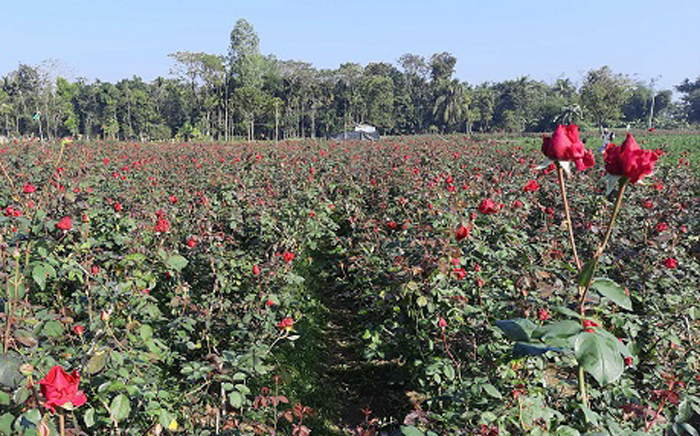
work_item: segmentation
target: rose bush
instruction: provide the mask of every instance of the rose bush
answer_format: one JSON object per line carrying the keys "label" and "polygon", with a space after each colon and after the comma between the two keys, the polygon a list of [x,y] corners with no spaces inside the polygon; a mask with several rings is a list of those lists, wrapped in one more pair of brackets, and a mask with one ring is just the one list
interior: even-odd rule
{"label": "rose bush", "polygon": [[[542,144],[536,139],[473,140],[455,136],[446,141],[429,136],[365,143],[314,141],[224,145],[206,144],[73,143],[62,156],[60,144],[9,145],[0,160],[13,181],[0,188],[0,206],[14,211],[0,218],[3,302],[0,324],[3,341],[2,366],[18,370],[2,372],[0,431],[28,434],[45,424],[53,429],[56,419],[43,407],[40,392],[33,393],[33,378],[57,366],[79,372],[86,403],[72,411],[64,410],[68,432],[141,434],[150,431],[210,434],[225,432],[291,433],[296,427],[328,432],[346,411],[366,410],[343,425],[449,434],[487,431],[505,434],[642,430],[681,429],[692,421],[697,395],[697,188],[693,167],[676,162],[689,159],[685,144],[677,151],[661,135],[647,139],[646,149],[663,148],[668,152],[642,184],[628,188],[609,247],[599,261],[596,288],[586,295],[586,316],[581,318],[575,283],[579,276],[568,239],[556,165],[538,170]],[[613,206],[596,171],[571,174],[566,181],[572,228],[584,261],[604,236]],[[580,407],[576,358],[565,351],[570,330],[593,345],[603,335],[619,344],[622,371],[616,381],[600,387],[587,373],[589,408]],[[504,328],[522,335],[516,344],[495,323],[499,320],[515,320]],[[72,220],[65,230],[54,226],[63,216]],[[23,194],[26,182],[38,187],[34,193]],[[531,179],[540,189],[522,192]],[[676,269],[663,264],[670,258],[677,260]]]}

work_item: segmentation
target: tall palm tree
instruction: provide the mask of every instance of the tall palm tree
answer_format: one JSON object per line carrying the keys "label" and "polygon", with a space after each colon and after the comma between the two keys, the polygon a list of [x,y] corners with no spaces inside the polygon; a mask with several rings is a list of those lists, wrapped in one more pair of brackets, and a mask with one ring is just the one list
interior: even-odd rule
{"label": "tall palm tree", "polygon": [[447,128],[461,124],[466,118],[467,114],[467,110],[465,98],[465,92],[461,83],[457,79],[444,83],[438,90],[438,96],[436,97],[433,109],[433,118],[440,124]]}
{"label": "tall palm tree", "polygon": [[582,107],[578,104],[574,103],[563,107],[558,115],[555,116],[553,121],[558,124],[576,124],[580,122],[583,118],[583,111]]}

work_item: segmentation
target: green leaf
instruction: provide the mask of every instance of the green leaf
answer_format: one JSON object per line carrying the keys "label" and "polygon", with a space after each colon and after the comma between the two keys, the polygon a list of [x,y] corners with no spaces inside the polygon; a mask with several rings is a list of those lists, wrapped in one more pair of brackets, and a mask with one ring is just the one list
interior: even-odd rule
{"label": "green leaf", "polygon": [[454,368],[450,365],[446,365],[443,369],[443,372],[446,378],[451,381],[455,379],[455,372]]}
{"label": "green leaf", "polygon": [[142,324],[140,327],[140,334],[141,338],[143,341],[147,341],[153,337],[153,330],[151,326],[146,324]]}
{"label": "green leaf", "polygon": [[545,340],[549,338],[567,338],[576,334],[582,330],[581,324],[576,321],[566,320],[564,321],[560,321],[547,324],[537,328],[532,334],[532,338]]}
{"label": "green leaf", "polygon": [[232,391],[229,395],[229,401],[232,407],[239,409],[242,407],[243,401],[243,396],[237,391]]}
{"label": "green leaf", "polygon": [[554,434],[556,436],[580,436],[580,432],[577,430],[571,427],[567,426],[559,426],[556,430]]}
{"label": "green leaf", "polygon": [[19,366],[22,362],[21,358],[14,352],[11,352],[7,354],[0,354],[0,385],[1,385],[14,390],[25,377],[19,372]]}
{"label": "green leaf", "polygon": [[171,424],[172,422],[176,420],[175,416],[172,415],[169,411],[165,409],[161,409],[159,415],[159,422],[163,427],[167,429]]}
{"label": "green leaf", "polygon": [[168,258],[167,263],[168,267],[177,271],[180,271],[185,268],[185,267],[188,263],[187,259],[180,255],[173,255]]}
{"label": "green leaf", "polygon": [[503,398],[502,397],[502,395],[492,384],[488,383],[484,385],[483,384],[483,389],[486,393],[492,397],[499,399]]}
{"label": "green leaf", "polygon": [[50,337],[59,337],[63,335],[63,328],[62,324],[55,320],[51,320],[46,323],[43,328],[43,334]]}
{"label": "green leaf", "polygon": [[593,411],[585,405],[581,405],[581,408],[584,413],[584,418],[585,416],[586,423],[592,424],[597,427],[599,426],[599,421],[600,415]]}
{"label": "green leaf", "polygon": [[548,345],[540,344],[536,344],[520,342],[515,343],[513,349],[513,354],[514,358],[522,357],[528,355],[541,355],[549,351],[562,351],[561,348],[552,347]]}
{"label": "green leaf", "polygon": [[604,296],[620,306],[628,310],[632,310],[632,304],[629,296],[625,292],[624,288],[623,288],[612,280],[607,278],[595,278],[590,286],[595,289]]}
{"label": "green leaf", "polygon": [[685,422],[683,423],[674,423],[673,427],[675,435],[676,434],[681,435],[685,432],[690,435],[693,436],[699,436],[699,435],[698,431],[690,424]]}
{"label": "green leaf", "polygon": [[413,426],[401,426],[400,429],[402,434],[406,436],[424,436],[424,432]]}
{"label": "green leaf", "polygon": [[33,267],[32,273],[32,277],[41,290],[44,290],[46,286],[46,280],[47,272],[42,264],[38,264]]}
{"label": "green leaf", "polygon": [[574,351],[578,362],[586,371],[592,375],[601,386],[614,382],[622,375],[624,368],[624,363],[615,340],[614,341],[607,337],[593,333],[583,332],[576,339],[574,346]]}
{"label": "green leaf", "polygon": [[89,374],[95,374],[101,371],[106,365],[108,361],[109,357],[109,350],[100,350],[95,353],[89,360],[86,368]]}
{"label": "green leaf", "polygon": [[238,391],[245,395],[246,394],[250,394],[251,392],[250,388],[243,384],[236,384],[235,387]]}
{"label": "green leaf", "polygon": [[131,410],[131,406],[129,398],[125,394],[120,394],[114,397],[110,405],[110,412],[113,418],[117,421],[121,421],[125,419],[129,416]]}
{"label": "green leaf", "polygon": [[611,174],[607,174],[604,178],[604,180],[606,184],[606,196],[610,195],[610,194],[619,184],[621,180],[621,176],[616,176]]}
{"label": "green leaf", "polygon": [[0,405],[2,405],[6,406],[10,404],[10,396],[8,393],[1,391],[0,392]]}
{"label": "green leaf", "polygon": [[95,417],[95,411],[92,407],[85,412],[83,419],[85,424],[87,428],[89,428],[93,426],[95,422],[94,415]]}
{"label": "green leaf", "polygon": [[19,405],[23,404],[29,397],[29,390],[25,387],[27,386],[20,386],[15,392],[13,396],[13,399],[16,404]]}
{"label": "green leaf", "polygon": [[525,342],[529,341],[533,331],[537,329],[537,325],[526,319],[522,318],[518,318],[510,320],[500,320],[496,322],[496,326],[501,329],[508,338],[514,341]]}
{"label": "green leaf", "polygon": [[12,434],[12,425],[15,419],[13,415],[9,413],[4,413],[0,419],[0,430],[3,434],[8,435]]}
{"label": "green leaf", "polygon": [[592,278],[595,268],[596,264],[595,259],[589,259],[583,266],[578,276],[577,281],[579,286],[584,287],[589,283]]}
{"label": "green leaf", "polygon": [[611,343],[614,343],[619,353],[624,357],[631,356],[632,354],[629,348],[615,336],[607,330],[598,327],[595,331],[596,334],[603,336],[609,339]]}
{"label": "green leaf", "polygon": [[572,318],[580,318],[581,316],[580,314],[566,307],[558,306],[551,309],[553,310],[553,311]]}

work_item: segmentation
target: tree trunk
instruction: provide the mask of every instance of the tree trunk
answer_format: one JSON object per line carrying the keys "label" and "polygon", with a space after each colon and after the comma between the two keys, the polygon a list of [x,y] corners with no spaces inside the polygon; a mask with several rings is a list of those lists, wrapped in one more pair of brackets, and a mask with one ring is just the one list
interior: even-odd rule
{"label": "tree trunk", "polygon": [[279,105],[275,103],[275,140],[277,144],[279,141]]}

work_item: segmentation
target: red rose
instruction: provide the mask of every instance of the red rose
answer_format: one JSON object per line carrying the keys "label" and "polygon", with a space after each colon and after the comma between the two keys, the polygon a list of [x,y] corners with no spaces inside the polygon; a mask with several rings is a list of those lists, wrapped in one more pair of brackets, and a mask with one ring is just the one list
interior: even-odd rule
{"label": "red rose", "polygon": [[596,322],[589,320],[584,320],[583,323],[586,332],[593,332],[593,327],[597,327],[599,326]]}
{"label": "red rose", "polygon": [[91,265],[91,274],[96,275],[99,273],[99,267],[97,265],[93,265],[92,267]]}
{"label": "red rose", "polygon": [[670,269],[674,269],[677,268],[678,264],[678,262],[676,259],[672,258],[668,258],[663,262],[666,267]]}
{"label": "red rose", "polygon": [[154,231],[159,233],[163,233],[168,231],[170,229],[170,225],[169,221],[161,216],[160,216],[157,221],[156,225],[154,227]]}
{"label": "red rose", "polygon": [[258,265],[254,265],[252,269],[253,274],[255,275],[259,275],[261,271]]}
{"label": "red rose", "polygon": [[654,206],[653,202],[651,200],[647,199],[643,201],[642,202],[642,207],[643,207],[647,209],[652,209]]}
{"label": "red rose", "polygon": [[290,252],[284,252],[283,255],[284,261],[287,263],[291,263],[295,258],[296,257],[294,253]]}
{"label": "red rose", "polygon": [[194,248],[197,244],[196,240],[192,237],[190,237],[186,242],[187,246],[190,248]]}
{"label": "red rose", "polygon": [[78,407],[86,403],[87,399],[84,393],[78,390],[79,379],[79,375],[76,370],[71,374],[66,373],[61,366],[54,366],[40,383],[40,388],[42,395],[46,398],[45,407],[52,412],[55,412],[55,407],[64,407],[67,403],[71,403],[73,407]]}
{"label": "red rose", "polygon": [[605,165],[606,171],[610,174],[629,178],[631,183],[635,183],[645,176],[651,174],[658,159],[657,154],[650,150],[642,150],[636,142],[633,136],[628,133],[624,142],[619,147],[611,143],[605,150]]}
{"label": "red rose", "polygon": [[455,240],[460,241],[470,236],[470,230],[469,228],[464,226],[465,225],[460,225],[455,232]]}
{"label": "red rose", "polygon": [[447,324],[445,318],[441,317],[439,317],[438,323],[439,327],[443,329],[446,328]]}
{"label": "red rose", "polygon": [[593,166],[595,162],[592,152],[590,150],[586,150],[584,144],[580,141],[578,127],[577,125],[559,125],[556,129],[551,138],[546,136],[543,137],[542,151],[545,156],[552,160],[561,161],[573,161],[579,171],[584,170]]}
{"label": "red rose", "polygon": [[24,193],[27,194],[34,193],[37,189],[37,187],[28,183],[26,183],[23,188],[24,189]]}
{"label": "red rose", "polygon": [[538,319],[541,321],[545,321],[549,319],[551,317],[549,313],[546,309],[541,308],[539,309],[538,310]]}
{"label": "red rose", "polygon": [[392,230],[396,230],[398,225],[397,224],[395,221],[390,221],[387,223],[387,227],[388,227]]}
{"label": "red rose", "polygon": [[121,212],[123,209],[123,207],[121,203],[118,202],[114,204],[114,208],[116,212]]}
{"label": "red rose", "polygon": [[490,199],[484,199],[480,204],[478,208],[481,213],[486,214],[496,214],[501,209]]}
{"label": "red rose", "polygon": [[525,186],[523,187],[523,191],[528,192],[533,192],[537,191],[540,187],[540,185],[534,180],[529,180]]}
{"label": "red rose", "polygon": [[515,200],[512,204],[512,206],[515,210],[516,209],[523,207],[523,203],[519,200]]}
{"label": "red rose", "polygon": [[277,324],[280,329],[287,331],[292,331],[293,327],[294,321],[292,317],[286,317],[283,319]]}
{"label": "red rose", "polygon": [[63,217],[60,221],[55,224],[55,228],[59,230],[63,230],[66,231],[72,229],[72,222],[70,217]]}
{"label": "red rose", "polygon": [[453,268],[453,273],[459,281],[465,278],[467,273],[466,272],[463,268],[455,268],[454,270]]}
{"label": "red rose", "polygon": [[659,232],[662,232],[668,229],[668,225],[667,224],[663,222],[659,222],[656,226],[656,230]]}
{"label": "red rose", "polygon": [[84,327],[81,325],[77,325],[73,327],[73,332],[81,337],[84,332]]}

